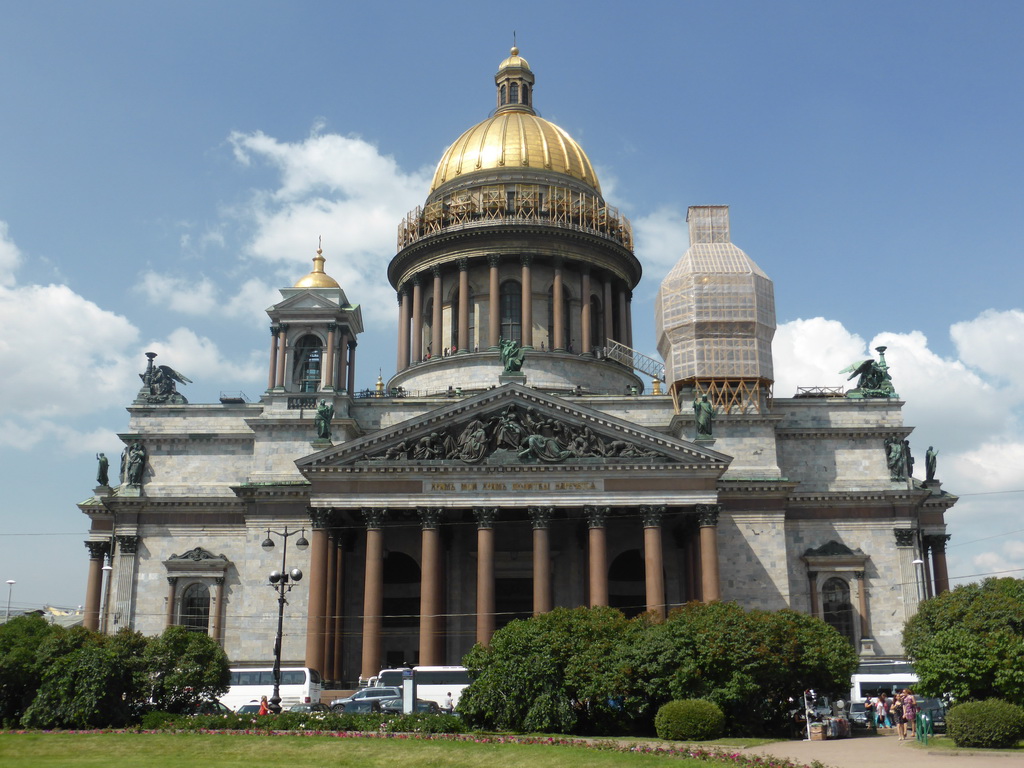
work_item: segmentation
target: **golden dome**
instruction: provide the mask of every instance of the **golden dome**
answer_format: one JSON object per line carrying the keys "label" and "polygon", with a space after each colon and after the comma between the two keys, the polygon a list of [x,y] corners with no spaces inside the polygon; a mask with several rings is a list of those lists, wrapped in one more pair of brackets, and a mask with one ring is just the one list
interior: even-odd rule
{"label": "golden dome", "polygon": [[499,113],[467,130],[446,150],[439,163],[430,188],[431,193],[443,184],[468,174],[486,170],[528,168],[562,173],[579,180],[592,187],[600,194],[600,185],[590,160],[577,142],[560,127],[536,115],[521,111],[507,111]]}
{"label": "golden dome", "polygon": [[324,264],[326,260],[322,255],[322,249],[317,249],[317,256],[313,257],[314,270],[295,283],[294,287],[299,288],[340,288],[340,284],[324,272]]}
{"label": "golden dome", "polygon": [[510,52],[510,56],[501,62],[499,66],[499,70],[504,69],[507,67],[518,67],[528,69],[530,69],[529,64],[525,59],[519,56],[519,51],[518,47],[513,46]]}

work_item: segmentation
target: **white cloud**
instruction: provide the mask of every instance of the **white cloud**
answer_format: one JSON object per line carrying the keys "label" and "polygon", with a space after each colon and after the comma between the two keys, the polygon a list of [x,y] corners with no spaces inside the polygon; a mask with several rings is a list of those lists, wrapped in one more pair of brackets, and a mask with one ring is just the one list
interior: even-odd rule
{"label": "white cloud", "polygon": [[[158,356],[157,364],[166,363],[191,380],[219,381],[230,382],[232,388],[259,383],[266,374],[264,354],[262,350],[252,350],[246,360],[238,362],[228,359],[211,339],[197,335],[194,331],[186,328],[177,328],[163,341],[153,341],[146,345],[146,350],[156,352]],[[187,397],[187,388],[181,388],[181,392]]]}
{"label": "white cloud", "polygon": [[124,400],[132,388],[134,373],[124,353],[138,339],[138,331],[126,318],[103,309],[64,286],[53,285],[45,286],[32,285],[13,288],[0,288],[0,324],[5,330],[0,346],[0,369],[5,373],[0,379],[0,418],[18,423],[42,417],[58,419],[70,414],[87,414]]}
{"label": "white cloud", "polygon": [[1020,374],[1024,367],[1024,311],[1017,309],[1002,312],[990,308],[973,320],[956,323],[950,328],[950,334],[956,346],[959,357],[968,365],[976,368],[987,374],[1009,382],[1016,382],[1017,387],[1024,385],[1020,380]]}
{"label": "white cloud", "polygon": [[21,252],[9,235],[7,222],[0,220],[0,286],[11,286],[15,284],[14,272],[21,262]]}
{"label": "white cloud", "polygon": [[233,212],[254,230],[246,251],[256,259],[288,265],[296,280],[309,270],[319,237],[323,235],[323,249],[327,260],[326,271],[340,283],[351,300],[362,304],[369,320],[394,322],[394,292],[386,281],[386,268],[396,249],[397,222],[425,199],[431,172],[423,170],[409,174],[400,169],[392,157],[382,155],[376,147],[360,138],[320,133],[318,125],[307,139],[295,143],[283,142],[260,132],[246,134],[235,132],[229,138],[237,161],[246,166],[260,162],[269,164],[280,171],[280,184],[277,189],[256,191],[247,203]]}
{"label": "white cloud", "polygon": [[774,387],[775,397],[791,397],[796,394],[798,387],[834,387],[845,386],[850,389],[856,384],[846,384],[847,375],[838,372],[855,361],[866,357],[865,344],[861,337],[845,329],[840,322],[818,318],[798,319],[778,326],[772,345],[776,381]]}
{"label": "white cloud", "polygon": [[210,279],[204,277],[193,279],[149,271],[143,274],[137,289],[144,293],[151,303],[188,315],[209,315],[218,307],[218,289]]}
{"label": "white cloud", "polygon": [[688,226],[685,219],[687,211],[668,208],[660,208],[650,214],[633,220],[633,226],[636,251],[643,254],[645,270],[645,282],[650,280],[652,284],[659,284],[667,272],[677,263],[689,246]]}

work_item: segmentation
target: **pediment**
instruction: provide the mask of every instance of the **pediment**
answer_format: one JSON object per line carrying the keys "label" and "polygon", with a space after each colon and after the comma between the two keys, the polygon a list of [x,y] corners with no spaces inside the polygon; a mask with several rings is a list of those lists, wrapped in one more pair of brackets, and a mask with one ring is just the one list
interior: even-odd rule
{"label": "pediment", "polygon": [[306,289],[287,297],[266,311],[275,312],[303,310],[337,310],[341,308],[338,299],[339,289]]}
{"label": "pediment", "polygon": [[731,459],[726,455],[654,431],[557,396],[544,394],[517,384],[509,384],[451,404],[363,438],[334,447],[295,462],[300,470],[334,466],[405,467],[527,466],[531,465],[596,466],[642,463],[646,464],[685,465],[724,473]]}

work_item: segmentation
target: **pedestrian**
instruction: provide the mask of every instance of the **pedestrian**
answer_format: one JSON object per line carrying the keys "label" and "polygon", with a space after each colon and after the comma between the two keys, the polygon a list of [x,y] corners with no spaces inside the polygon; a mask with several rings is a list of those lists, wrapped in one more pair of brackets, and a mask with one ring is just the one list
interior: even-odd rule
{"label": "pedestrian", "polygon": [[266,715],[270,714],[267,697],[265,695],[261,697],[260,706],[258,711],[258,715]]}
{"label": "pedestrian", "polygon": [[884,692],[880,692],[878,698],[876,705],[876,711],[877,727],[884,728],[890,727],[889,714],[889,703]]}
{"label": "pedestrian", "polygon": [[903,703],[904,695],[901,693],[896,695],[890,708],[890,714],[894,721],[898,736],[900,741],[905,740],[906,736],[906,722],[904,718],[904,707]]}
{"label": "pedestrian", "polygon": [[916,699],[910,689],[903,689],[904,701],[903,700],[905,718],[908,728],[909,735],[913,737],[915,733],[916,717],[918,710]]}
{"label": "pedestrian", "polygon": [[444,709],[449,713],[452,713],[454,709],[454,703],[452,693],[449,691],[446,696]]}

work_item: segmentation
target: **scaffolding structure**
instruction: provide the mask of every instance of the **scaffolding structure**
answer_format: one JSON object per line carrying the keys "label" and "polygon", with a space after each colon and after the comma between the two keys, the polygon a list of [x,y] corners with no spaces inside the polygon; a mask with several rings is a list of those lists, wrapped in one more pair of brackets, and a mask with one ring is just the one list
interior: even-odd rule
{"label": "scaffolding structure", "polygon": [[769,406],[774,378],[771,344],[775,329],[774,291],[772,282],[750,257],[732,243],[727,206],[693,206],[687,212],[691,246],[662,282],[656,300],[656,328],[659,351],[665,359],[667,381],[678,411],[678,393],[689,390],[697,397],[704,394],[722,412],[762,411]]}

